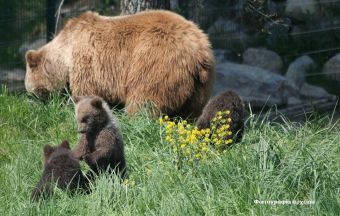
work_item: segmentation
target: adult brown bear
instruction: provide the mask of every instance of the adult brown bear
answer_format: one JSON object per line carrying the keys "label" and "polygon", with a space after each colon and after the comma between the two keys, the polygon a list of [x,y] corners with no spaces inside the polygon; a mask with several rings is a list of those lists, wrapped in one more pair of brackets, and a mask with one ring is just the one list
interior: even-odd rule
{"label": "adult brown bear", "polygon": [[210,96],[215,75],[214,68],[214,59],[208,38],[195,24],[172,12],[159,10],[154,10],[126,16],[111,17],[101,16],[96,13],[88,12],[70,20],[53,40],[38,50],[31,50],[26,53],[27,70],[25,84],[27,91],[32,92],[39,96],[43,96],[52,91],[63,89],[68,83],[73,95],[98,95],[110,103],[120,103],[125,105],[130,113],[137,111],[140,105],[151,100],[162,113],[198,116]]}

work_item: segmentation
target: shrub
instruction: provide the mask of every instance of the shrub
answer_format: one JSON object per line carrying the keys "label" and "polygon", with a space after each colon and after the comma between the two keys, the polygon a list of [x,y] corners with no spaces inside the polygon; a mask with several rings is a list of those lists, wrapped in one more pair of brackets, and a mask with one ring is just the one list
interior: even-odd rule
{"label": "shrub", "polygon": [[218,112],[211,122],[211,128],[203,129],[200,130],[195,126],[187,122],[186,120],[178,119],[171,120],[167,115],[158,120],[165,131],[165,141],[170,145],[171,151],[174,157],[174,162],[178,168],[182,168],[186,164],[193,166],[197,165],[199,161],[204,161],[221,153],[226,151],[226,148],[233,143],[232,137],[232,133],[230,130],[230,124],[232,120],[229,116],[231,111],[227,110]]}

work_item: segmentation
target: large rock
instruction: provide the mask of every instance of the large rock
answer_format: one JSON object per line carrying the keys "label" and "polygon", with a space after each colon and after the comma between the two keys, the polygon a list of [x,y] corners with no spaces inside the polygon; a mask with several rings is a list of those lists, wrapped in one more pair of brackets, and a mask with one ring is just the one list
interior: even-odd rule
{"label": "large rock", "polygon": [[242,26],[242,25],[234,21],[223,18],[220,17],[220,18],[215,21],[212,26],[209,27],[207,32],[208,32],[209,35],[220,34],[232,33],[241,31],[239,30],[244,28]]}
{"label": "large rock", "polygon": [[327,61],[323,67],[323,68],[322,72],[327,76],[336,80],[340,82],[340,53],[339,53],[333,57],[329,60]]}
{"label": "large rock", "polygon": [[24,82],[25,76],[25,71],[21,69],[17,69],[7,70],[0,69],[0,88],[1,86],[1,85],[5,85],[9,91],[21,91],[25,90]]}
{"label": "large rock", "polygon": [[287,0],[286,5],[285,11],[287,16],[297,19],[303,19],[307,16],[305,15],[316,15],[318,12],[318,4],[316,0]]}
{"label": "large rock", "polygon": [[315,63],[313,59],[308,56],[302,56],[293,61],[289,66],[285,75],[287,79],[291,80],[294,84],[300,88],[302,87],[302,86],[305,82],[305,77],[306,73],[314,69],[315,67]]}
{"label": "large rock", "polygon": [[223,49],[214,49],[213,51],[215,59],[215,63],[217,64],[222,63],[228,61],[237,61],[237,55],[233,52],[229,50]]}
{"label": "large rock", "polygon": [[285,77],[260,68],[244,65],[226,62],[216,66],[216,83],[214,87],[214,94],[215,94],[226,89],[230,89],[236,91],[245,101],[249,102],[253,107],[274,106],[272,105],[282,106],[287,104],[290,97],[299,97],[299,89],[293,84],[288,82]]}
{"label": "large rock", "polygon": [[320,98],[327,99],[335,99],[336,96],[329,94],[327,91],[320,87],[311,85],[307,83],[304,83],[301,88],[300,93],[301,98],[304,99],[322,99]]}
{"label": "large rock", "polygon": [[226,52],[222,49],[214,49],[213,51],[215,59],[215,63],[218,64],[224,62],[226,60],[224,55],[225,53]]}
{"label": "large rock", "polygon": [[1,83],[6,82],[17,82],[21,81],[23,82],[25,78],[25,71],[22,69],[18,69],[6,70],[0,69],[0,81]]}
{"label": "large rock", "polygon": [[19,48],[19,52],[23,57],[27,51],[31,49],[35,49],[34,50],[38,49],[47,43],[47,42],[46,38],[41,38],[34,41],[31,41],[23,43]]}
{"label": "large rock", "polygon": [[252,66],[256,66],[273,72],[278,73],[282,70],[283,64],[281,57],[276,53],[272,51],[266,49],[258,48],[248,48],[243,54],[243,63]]}

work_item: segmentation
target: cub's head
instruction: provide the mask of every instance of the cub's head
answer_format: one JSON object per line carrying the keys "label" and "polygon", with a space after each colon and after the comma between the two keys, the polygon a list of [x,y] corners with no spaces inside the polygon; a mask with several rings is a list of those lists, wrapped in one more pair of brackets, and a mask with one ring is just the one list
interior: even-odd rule
{"label": "cub's head", "polygon": [[100,130],[106,126],[110,123],[112,119],[112,115],[110,110],[106,102],[102,98],[95,96],[73,96],[73,100],[76,104],[75,111],[78,127],[78,133],[94,133]]}
{"label": "cub's head", "polygon": [[49,96],[50,92],[63,89],[66,85],[67,79],[67,72],[68,70],[61,58],[62,57],[47,51],[48,50],[43,48],[39,50],[30,50],[25,54],[26,62],[26,67],[25,86],[27,91],[33,93],[39,97],[45,99]]}
{"label": "cub's head", "polygon": [[69,142],[65,140],[59,146],[53,147],[52,146],[48,144],[44,145],[43,149],[44,155],[44,157],[43,162],[45,167],[49,162],[51,158],[57,156],[61,154],[67,154],[72,151],[70,151],[70,147]]}

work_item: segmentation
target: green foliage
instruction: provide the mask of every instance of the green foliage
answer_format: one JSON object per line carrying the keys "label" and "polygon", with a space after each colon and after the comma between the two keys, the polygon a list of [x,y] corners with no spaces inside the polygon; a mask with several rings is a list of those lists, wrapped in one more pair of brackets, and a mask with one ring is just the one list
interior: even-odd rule
{"label": "green foliage", "polygon": [[[278,124],[259,120],[255,117],[250,118],[250,123],[242,142],[228,150],[225,154],[207,161],[199,166],[182,171],[177,169],[172,161],[170,147],[162,138],[162,131],[158,120],[149,118],[144,112],[131,118],[119,111],[114,111],[121,123],[126,149],[126,156],[128,164],[128,179],[121,184],[115,177],[104,175],[92,183],[93,192],[88,195],[77,194],[73,196],[57,189],[52,199],[31,204],[28,197],[41,174],[42,146],[46,143],[57,145],[63,139],[68,139],[74,148],[78,138],[74,116],[74,108],[69,98],[53,97],[48,103],[43,103],[24,95],[11,95],[2,90],[0,98],[0,215],[7,215],[340,215],[340,205],[339,186],[340,166],[339,124],[335,125],[329,124],[328,119],[321,119],[298,125],[290,123]],[[316,205],[256,205],[253,200],[314,200]]]}

